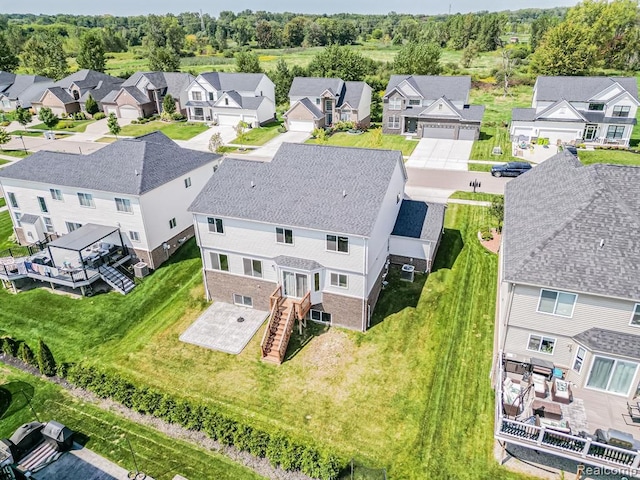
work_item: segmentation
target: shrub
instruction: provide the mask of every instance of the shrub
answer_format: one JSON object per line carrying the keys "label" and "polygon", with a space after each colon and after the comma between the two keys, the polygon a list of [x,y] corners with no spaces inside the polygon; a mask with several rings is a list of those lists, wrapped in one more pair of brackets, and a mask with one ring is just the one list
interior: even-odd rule
{"label": "shrub", "polygon": [[99,112],[95,114],[94,113],[93,118],[95,120],[100,120],[106,118],[106,114],[102,112]]}
{"label": "shrub", "polygon": [[21,342],[18,348],[18,352],[17,353],[19,358],[26,364],[32,366],[37,366],[37,362],[33,353],[29,346],[25,342]]}
{"label": "shrub", "polygon": [[3,337],[2,340],[2,352],[6,355],[16,357],[18,350],[18,344],[13,338],[9,337]]}
{"label": "shrub", "polygon": [[10,122],[8,121],[2,121],[1,123],[0,121],[0,126],[5,127],[10,125]]}
{"label": "shrub", "polygon": [[56,364],[53,355],[47,345],[40,339],[38,345],[37,360],[39,369],[42,374],[47,376],[51,376],[55,375],[56,371]]}
{"label": "shrub", "polygon": [[174,121],[182,121],[186,120],[186,117],[179,112],[175,112],[171,114],[171,119]]}
{"label": "shrub", "polygon": [[481,231],[481,237],[483,241],[488,241],[493,239],[493,235],[490,230],[485,230]]}

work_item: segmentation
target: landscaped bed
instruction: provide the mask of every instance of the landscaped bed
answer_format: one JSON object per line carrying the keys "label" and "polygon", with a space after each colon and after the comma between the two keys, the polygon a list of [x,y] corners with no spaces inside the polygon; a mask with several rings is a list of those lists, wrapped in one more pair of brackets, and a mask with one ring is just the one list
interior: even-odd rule
{"label": "landscaped bed", "polygon": [[374,145],[371,130],[359,135],[355,135],[344,132],[335,133],[327,137],[326,141],[322,142],[317,139],[310,139],[305,143],[313,143],[326,145],[352,147],[367,148],[374,148],[394,150],[398,150],[402,151],[403,156],[410,156],[418,143],[416,140],[407,140],[404,136],[398,135],[382,135],[382,144],[378,146]]}
{"label": "landscaped bed", "polygon": [[175,122],[152,121],[144,124],[132,124],[123,126],[119,134],[121,136],[132,136],[136,137],[150,133],[154,131],[161,131],[170,138],[177,140],[188,140],[205,131],[209,128],[204,123]]}

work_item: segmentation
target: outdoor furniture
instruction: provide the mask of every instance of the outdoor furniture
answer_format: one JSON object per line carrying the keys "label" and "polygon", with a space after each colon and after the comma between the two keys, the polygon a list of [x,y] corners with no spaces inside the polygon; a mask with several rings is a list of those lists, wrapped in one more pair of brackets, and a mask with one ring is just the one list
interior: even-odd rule
{"label": "outdoor furniture", "polygon": [[570,425],[568,420],[554,420],[546,418],[541,417],[536,415],[536,419],[535,424],[539,427],[543,427],[563,433],[570,434],[571,432]]}
{"label": "outdoor furniture", "polygon": [[523,408],[522,401],[522,387],[517,381],[513,381],[510,377],[506,377],[503,383],[503,410],[507,416],[515,417],[521,413]]}
{"label": "outdoor furniture", "polygon": [[538,398],[546,398],[548,394],[548,386],[546,382],[546,377],[538,374],[534,373],[530,380],[534,387],[535,396]]}
{"label": "outdoor furniture", "polygon": [[572,393],[569,382],[556,378],[554,378],[552,385],[551,393],[551,397],[553,401],[565,404],[570,404],[573,400]]}
{"label": "outdoor furniture", "polygon": [[554,369],[555,368],[553,362],[538,358],[534,357],[530,358],[531,369],[532,373],[541,375],[545,376],[547,380],[551,379]]}
{"label": "outdoor furniture", "polygon": [[562,419],[562,411],[560,405],[550,402],[537,399],[532,402],[532,408],[533,414],[544,418],[554,420],[558,420]]}
{"label": "outdoor furniture", "polygon": [[633,423],[640,423],[640,404],[633,405],[628,403],[627,401],[627,405],[629,416],[630,416]]}

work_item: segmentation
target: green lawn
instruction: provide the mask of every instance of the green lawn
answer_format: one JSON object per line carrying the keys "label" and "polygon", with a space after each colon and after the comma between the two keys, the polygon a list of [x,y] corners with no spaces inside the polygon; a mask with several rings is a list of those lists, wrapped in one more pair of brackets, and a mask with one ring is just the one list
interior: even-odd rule
{"label": "green lawn", "polygon": [[1,159],[0,160],[0,166],[4,164],[10,163],[9,162],[9,160]]}
{"label": "green lawn", "polygon": [[273,122],[261,127],[252,128],[245,133],[242,139],[236,138],[229,143],[242,145],[255,146],[259,146],[263,145],[280,134],[278,130],[282,124],[281,122]]}
{"label": "green lawn", "polygon": [[[31,131],[15,131],[10,133],[15,136],[20,136],[20,135],[24,136],[33,137],[39,137],[43,138],[44,133],[43,132]],[[58,139],[72,134],[66,133],[56,133],[55,136]]]}
{"label": "green lawn", "polygon": [[259,361],[260,330],[240,355],[234,356],[181,343],[177,338],[207,306],[202,285],[200,256],[194,241],[189,242],[167,263],[126,297],[113,293],[77,300],[35,289],[15,296],[0,290],[0,330],[33,343],[42,336],[59,359],[93,362],[117,371],[124,377],[211,405],[230,415],[248,418],[257,426],[287,431],[295,438],[331,447],[346,459],[352,457],[370,466],[387,468],[390,478],[522,479],[498,466],[493,459],[493,429],[494,399],[488,376],[492,357],[497,259],[477,242],[477,231],[491,224],[487,208],[451,204],[447,210],[446,229],[432,274],[411,284],[399,281],[396,273],[389,274],[390,285],[382,294],[371,329],[365,334],[310,325],[302,338],[294,333],[285,364],[277,367]]}
{"label": "green lawn", "polygon": [[43,123],[35,125],[28,128],[43,130],[65,130],[71,132],[77,132],[81,133],[85,131],[88,125],[95,122],[94,120],[71,120],[61,119],[55,127],[51,128],[47,126]]}
{"label": "green lawn", "polygon": [[101,137],[97,139],[96,138],[95,142],[104,143],[112,143],[116,141],[117,139],[114,137]]}
{"label": "green lawn", "polygon": [[0,150],[0,155],[5,155],[19,158],[23,158],[31,154],[29,153],[31,152],[26,152],[23,150]]}
{"label": "green lawn", "polygon": [[492,201],[495,199],[502,197],[502,195],[493,194],[485,193],[476,193],[464,191],[456,191],[448,198],[455,199],[471,200],[480,201]]}
{"label": "green lawn", "polygon": [[[344,132],[336,133],[327,138],[326,142],[321,144],[327,145],[364,148],[378,148],[383,149],[398,150],[402,151],[403,156],[409,156],[417,146],[418,142],[414,140],[408,140],[404,137],[400,135],[383,135],[382,145],[378,147],[372,145],[371,130],[361,134],[351,134]],[[313,139],[309,139],[306,143],[320,144],[319,140]]]}
{"label": "green lawn", "polygon": [[[9,237],[13,236],[13,227],[10,214],[8,211],[0,212],[0,251],[15,245],[14,242],[9,241]],[[2,203],[6,205],[4,198]],[[1,326],[0,329],[1,332]]]}
{"label": "green lawn", "polygon": [[5,201],[4,197],[0,197],[0,208],[1,208],[6,206],[6,199]]}
{"label": "green lawn", "polygon": [[188,140],[209,129],[204,123],[192,123],[186,122],[170,123],[159,121],[152,121],[145,124],[132,124],[122,127],[121,131],[119,135],[124,136],[132,136],[136,137],[156,131],[161,131],[170,138],[177,140]]}
{"label": "green lawn", "polygon": [[578,152],[578,156],[582,163],[586,165],[597,163],[603,163],[640,166],[640,154],[630,151],[597,149],[592,151],[587,151],[581,150]]}
{"label": "green lawn", "polygon": [[117,414],[99,408],[93,404],[82,401],[70,395],[59,386],[0,364],[0,392],[10,392],[12,398],[7,410],[0,410],[0,415],[4,414],[0,423],[0,437],[7,438],[22,424],[36,419],[26,402],[25,393],[31,400],[31,404],[41,421],[55,420],[80,433],[79,439],[88,448],[129,470],[135,469],[127,442],[127,438],[135,452],[138,468],[158,480],[171,480],[175,475],[180,474],[194,480],[223,479],[257,480],[263,478],[220,454],[197,447],[192,444],[170,438],[151,428],[134,423]]}

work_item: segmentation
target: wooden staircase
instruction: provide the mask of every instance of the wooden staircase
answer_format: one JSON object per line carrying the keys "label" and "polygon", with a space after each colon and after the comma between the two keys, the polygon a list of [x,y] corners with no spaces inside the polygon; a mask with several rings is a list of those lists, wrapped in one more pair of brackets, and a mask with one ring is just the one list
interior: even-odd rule
{"label": "wooden staircase", "polygon": [[269,320],[262,339],[261,346],[261,355],[263,361],[282,365],[294,326],[295,320],[299,321],[300,329],[310,308],[310,295],[309,291],[301,300],[296,300],[282,296],[282,287],[279,285],[270,298],[270,313]]}

